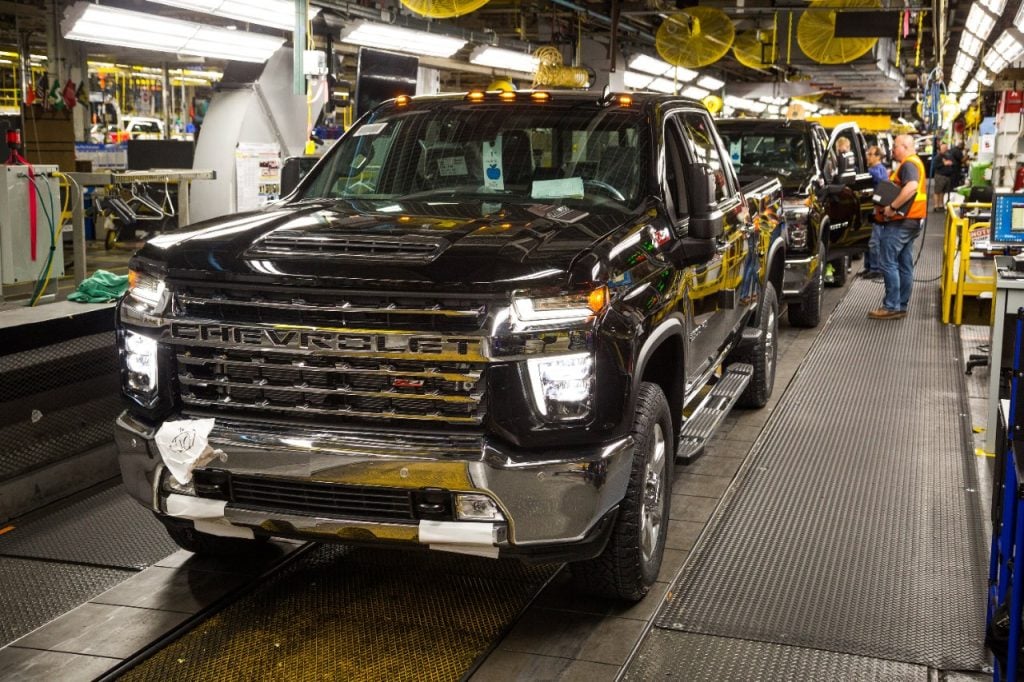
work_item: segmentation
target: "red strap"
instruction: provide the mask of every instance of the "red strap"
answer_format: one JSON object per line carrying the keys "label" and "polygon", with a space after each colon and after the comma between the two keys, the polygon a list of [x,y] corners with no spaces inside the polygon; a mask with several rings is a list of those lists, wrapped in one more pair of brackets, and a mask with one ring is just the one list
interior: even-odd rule
{"label": "red strap", "polygon": [[37,211],[36,190],[34,180],[34,173],[32,165],[23,157],[16,150],[12,150],[12,155],[15,160],[25,165],[27,168],[29,180],[28,187],[29,216],[30,226],[30,254],[32,262],[37,260]]}

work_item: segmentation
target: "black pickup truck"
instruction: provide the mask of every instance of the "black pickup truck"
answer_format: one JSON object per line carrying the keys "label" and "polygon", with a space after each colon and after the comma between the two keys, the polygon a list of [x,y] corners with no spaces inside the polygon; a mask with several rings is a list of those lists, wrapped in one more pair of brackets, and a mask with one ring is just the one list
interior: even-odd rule
{"label": "black pickup truck", "polygon": [[[839,125],[829,135],[820,124],[809,121],[774,119],[731,119],[717,122],[740,181],[768,175],[778,176],[783,186],[787,249],[786,275],[782,295],[788,306],[788,319],[793,326],[814,327],[819,325],[825,263],[833,265],[833,282],[837,287],[845,285],[851,257],[867,250],[870,239],[873,183],[867,169],[864,141],[855,123]],[[835,144],[842,136],[851,141],[851,147],[845,162],[840,160]]]}
{"label": "black pickup truck", "polygon": [[[777,297],[784,272],[780,185],[774,178],[741,189],[709,113],[697,102],[671,97],[557,92],[475,93],[464,95],[397,99],[380,105],[349,130],[286,200],[261,210],[217,219],[150,240],[131,261],[131,287],[118,308],[118,337],[127,410],[116,420],[121,469],[129,492],[155,512],[181,547],[202,553],[229,553],[269,536],[357,543],[381,543],[535,561],[570,561],[577,584],[590,591],[637,601],[649,590],[662,561],[675,459],[695,457],[733,403],[762,407],[772,392],[777,344]],[[182,456],[202,449],[207,456],[182,469]],[[209,435],[191,425],[212,421]],[[161,444],[162,427],[174,438]]]}

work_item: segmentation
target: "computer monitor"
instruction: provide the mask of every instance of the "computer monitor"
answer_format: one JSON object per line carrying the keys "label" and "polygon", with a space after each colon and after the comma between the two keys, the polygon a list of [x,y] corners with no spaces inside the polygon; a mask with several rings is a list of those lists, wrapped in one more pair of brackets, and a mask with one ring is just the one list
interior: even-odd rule
{"label": "computer monitor", "polygon": [[991,235],[990,239],[993,244],[1016,245],[1024,245],[1024,193],[998,193],[993,193],[993,198],[991,222]]}

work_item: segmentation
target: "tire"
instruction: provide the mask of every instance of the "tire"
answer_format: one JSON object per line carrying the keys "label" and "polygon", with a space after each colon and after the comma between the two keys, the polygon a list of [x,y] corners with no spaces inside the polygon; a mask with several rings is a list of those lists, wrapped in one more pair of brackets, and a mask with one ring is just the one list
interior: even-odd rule
{"label": "tire", "polygon": [[819,248],[819,264],[811,281],[800,295],[800,299],[790,304],[788,308],[788,319],[791,326],[803,328],[814,328],[820,324],[824,284],[824,248]]}
{"label": "tire", "polygon": [[760,408],[767,404],[773,390],[778,347],[778,304],[774,287],[769,281],[766,285],[756,313],[758,327],[761,331],[760,339],[747,353],[736,358],[736,361],[748,363],[753,366],[754,371],[749,384],[736,403],[739,407]]}
{"label": "tire", "polygon": [[593,559],[571,563],[572,581],[579,591],[603,597],[637,603],[646,595],[656,580],[662,563],[669,519],[674,458],[674,436],[668,403],[661,388],[655,384],[645,382],[640,385],[633,422],[632,433],[636,443],[629,482],[607,545],[601,554]]}
{"label": "tire", "polygon": [[264,536],[258,536],[252,540],[243,538],[215,536],[198,531],[190,524],[183,524],[164,522],[165,527],[172,540],[181,548],[199,555],[228,558],[248,555],[262,547],[268,538]]}
{"label": "tire", "polygon": [[834,271],[833,276],[833,281],[832,286],[838,288],[846,285],[851,262],[849,256],[845,256],[840,258],[830,261]]}

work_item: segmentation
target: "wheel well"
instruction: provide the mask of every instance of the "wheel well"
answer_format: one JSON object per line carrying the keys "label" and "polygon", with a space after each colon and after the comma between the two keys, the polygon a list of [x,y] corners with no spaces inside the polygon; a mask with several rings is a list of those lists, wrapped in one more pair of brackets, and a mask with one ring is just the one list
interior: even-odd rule
{"label": "wheel well", "polygon": [[768,275],[768,279],[773,285],[778,297],[782,295],[785,270],[785,250],[780,247],[773,255],[769,264]]}
{"label": "wheel well", "polygon": [[673,335],[666,338],[657,348],[644,365],[641,381],[653,383],[661,387],[667,399],[673,424],[673,443],[681,427],[682,405],[684,390],[684,369],[683,364],[684,352],[682,338],[678,335]]}

